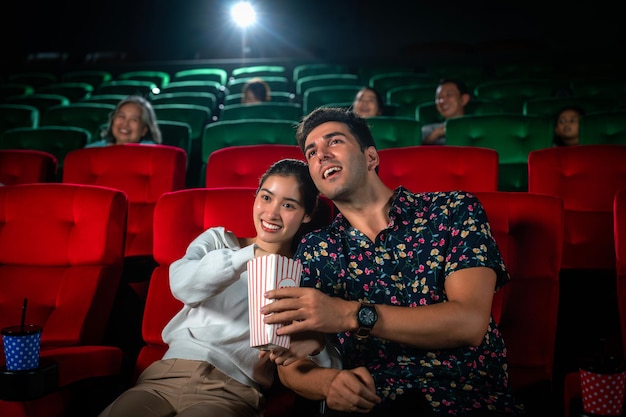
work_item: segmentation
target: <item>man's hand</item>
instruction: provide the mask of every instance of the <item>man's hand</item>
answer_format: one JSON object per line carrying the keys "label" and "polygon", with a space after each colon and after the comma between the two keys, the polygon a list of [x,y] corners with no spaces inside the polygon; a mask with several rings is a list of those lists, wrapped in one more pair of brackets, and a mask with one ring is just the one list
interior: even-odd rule
{"label": "man's hand", "polygon": [[376,394],[373,378],[364,366],[350,370],[344,370],[338,373],[332,382],[328,390],[326,397],[326,403],[329,408],[340,411],[362,413],[367,413],[371,411],[375,405],[382,401]]}
{"label": "man's hand", "polygon": [[305,358],[310,355],[318,354],[325,346],[326,337],[323,334],[307,332],[308,333],[302,333],[291,336],[290,346],[288,350],[284,349],[275,349],[271,350],[265,354],[269,354],[269,359],[278,365],[289,365],[299,359]]}
{"label": "man's hand", "polygon": [[314,288],[289,287],[267,291],[266,298],[275,300],[262,308],[261,312],[265,315],[265,324],[291,323],[278,329],[278,335],[292,334],[307,331],[313,331],[323,333],[339,333],[356,327],[356,312],[358,308],[358,302],[344,300],[337,297],[331,297]]}

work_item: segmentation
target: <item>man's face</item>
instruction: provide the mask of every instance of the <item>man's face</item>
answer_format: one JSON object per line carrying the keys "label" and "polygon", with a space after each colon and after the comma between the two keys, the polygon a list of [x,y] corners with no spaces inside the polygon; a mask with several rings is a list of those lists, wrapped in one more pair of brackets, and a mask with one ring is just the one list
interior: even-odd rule
{"label": "man's face", "polygon": [[457,86],[453,83],[445,83],[437,87],[436,94],[436,105],[437,109],[443,118],[446,119],[464,115],[464,107],[469,99],[468,95],[462,95]]}

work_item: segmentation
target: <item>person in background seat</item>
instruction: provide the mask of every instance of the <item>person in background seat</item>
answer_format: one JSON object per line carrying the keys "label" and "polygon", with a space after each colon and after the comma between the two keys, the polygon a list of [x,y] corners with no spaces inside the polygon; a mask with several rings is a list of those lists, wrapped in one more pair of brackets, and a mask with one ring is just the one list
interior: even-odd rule
{"label": "person in background seat", "polygon": [[382,115],[383,113],[384,100],[378,91],[370,87],[363,87],[357,92],[352,106],[352,110],[361,117],[368,118]]}
{"label": "person in background seat", "polygon": [[436,91],[435,103],[438,111],[444,121],[442,122],[433,123],[422,126],[422,144],[427,145],[445,145],[445,121],[448,119],[465,115],[465,107],[470,100],[471,96],[468,88],[465,83],[458,79],[444,78],[439,81]]}
{"label": "person in background seat", "polygon": [[153,108],[150,102],[142,96],[128,96],[119,102],[116,106],[115,110],[110,115],[107,128],[103,133],[102,139],[88,144],[85,147],[98,147],[111,145],[130,144],[134,143],[147,144],[162,144],[162,139],[161,132],[158,126],[156,116]]}
{"label": "person in background seat", "polygon": [[584,116],[585,111],[582,107],[576,106],[568,106],[560,109],[557,113],[555,120],[553,146],[572,146],[579,145],[579,119]]}
{"label": "person in background seat", "polygon": [[254,77],[245,84],[242,89],[242,103],[245,104],[265,102],[271,101],[271,90],[269,86],[266,81],[259,77]]}

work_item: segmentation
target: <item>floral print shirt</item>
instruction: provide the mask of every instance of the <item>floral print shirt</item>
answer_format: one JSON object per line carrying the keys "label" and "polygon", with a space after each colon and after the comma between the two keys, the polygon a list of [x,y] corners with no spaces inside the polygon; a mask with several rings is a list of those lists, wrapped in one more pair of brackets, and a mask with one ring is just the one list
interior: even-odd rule
{"label": "floral print shirt", "polygon": [[[329,227],[309,234],[300,243],[296,256],[303,264],[302,286],[314,287],[330,295],[352,300],[417,308],[424,305],[446,302],[445,280],[452,272],[465,268],[482,266],[494,269],[497,274],[496,290],[508,282],[509,277],[488,223],[484,209],[477,198],[466,192],[439,192],[414,194],[399,186],[389,213],[389,226],[379,234],[374,242],[349,224],[340,213]],[[350,331],[336,335],[343,356],[344,368],[367,367],[375,380],[378,393],[385,401],[393,400],[408,390],[419,390],[424,394],[434,411],[449,415],[459,415],[475,409],[491,410],[515,414],[524,408],[516,405],[508,385],[506,348],[498,327],[492,317],[482,344],[476,347],[466,346],[451,349],[427,350],[374,337],[359,342]]]}

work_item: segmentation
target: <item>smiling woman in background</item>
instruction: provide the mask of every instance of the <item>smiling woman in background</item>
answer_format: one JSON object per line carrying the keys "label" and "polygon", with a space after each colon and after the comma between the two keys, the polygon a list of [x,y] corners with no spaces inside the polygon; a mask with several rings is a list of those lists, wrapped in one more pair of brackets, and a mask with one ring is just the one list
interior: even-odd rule
{"label": "smiling woman in background", "polygon": [[162,143],[161,132],[158,126],[155,113],[153,108],[149,101],[140,96],[129,96],[119,102],[109,118],[109,123],[100,140],[87,144],[86,147],[95,147],[133,143],[148,144],[158,144]]}

